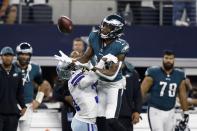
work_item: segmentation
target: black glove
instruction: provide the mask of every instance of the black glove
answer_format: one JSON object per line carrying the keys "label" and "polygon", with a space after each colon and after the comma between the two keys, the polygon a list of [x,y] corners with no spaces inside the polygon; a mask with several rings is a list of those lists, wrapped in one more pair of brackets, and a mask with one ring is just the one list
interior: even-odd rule
{"label": "black glove", "polygon": [[185,123],[188,123],[189,119],[189,112],[188,111],[184,111],[183,114],[183,118]]}
{"label": "black glove", "polygon": [[189,113],[190,112],[187,111],[183,112],[183,118],[182,122],[181,120],[179,124],[180,128],[184,130],[187,126],[189,119]]}

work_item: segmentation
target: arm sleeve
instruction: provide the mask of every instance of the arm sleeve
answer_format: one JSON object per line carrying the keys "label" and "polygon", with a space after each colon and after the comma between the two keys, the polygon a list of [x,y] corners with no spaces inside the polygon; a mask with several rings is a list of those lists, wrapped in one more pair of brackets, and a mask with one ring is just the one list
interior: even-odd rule
{"label": "arm sleeve", "polygon": [[91,47],[92,46],[94,33],[95,32],[91,32],[89,35],[88,39],[88,43]]}
{"label": "arm sleeve", "polygon": [[96,73],[92,71],[89,71],[89,74],[84,77],[80,82],[79,84],[79,88],[82,89],[88,88],[94,84],[95,84],[99,77],[100,76],[96,75]]}
{"label": "arm sleeve", "polygon": [[134,102],[133,112],[139,112],[140,113],[141,112],[142,104],[142,97],[140,88],[139,75],[137,72],[138,71],[134,71],[133,76],[133,104]]}
{"label": "arm sleeve", "polygon": [[24,97],[24,86],[22,84],[22,76],[20,76],[18,80],[19,80],[19,82],[17,92],[17,100],[18,102],[21,107],[22,108],[26,108]]}

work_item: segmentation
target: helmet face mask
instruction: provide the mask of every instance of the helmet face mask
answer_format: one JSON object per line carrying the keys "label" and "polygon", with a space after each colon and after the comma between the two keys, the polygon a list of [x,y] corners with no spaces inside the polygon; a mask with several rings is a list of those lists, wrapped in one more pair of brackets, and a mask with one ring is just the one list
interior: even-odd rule
{"label": "helmet face mask", "polygon": [[74,71],[75,71],[77,67],[76,68],[75,64],[65,63],[60,61],[57,66],[56,69],[57,74],[60,79],[65,80],[69,80],[73,72]]}
{"label": "helmet face mask", "polygon": [[106,19],[105,17],[101,24],[100,29],[100,35],[102,39],[113,39],[121,37],[123,35],[123,31],[124,25],[125,25],[124,20],[121,16],[117,15],[109,15],[111,16],[107,16]]}
{"label": "helmet face mask", "polygon": [[17,60],[19,61],[20,65],[28,65],[30,61],[31,57],[32,56],[28,53],[18,53],[17,56]]}
{"label": "helmet face mask", "polygon": [[26,42],[23,42],[16,47],[17,59],[21,65],[28,65],[30,61],[32,53],[33,53],[33,49],[31,45],[30,44]]}

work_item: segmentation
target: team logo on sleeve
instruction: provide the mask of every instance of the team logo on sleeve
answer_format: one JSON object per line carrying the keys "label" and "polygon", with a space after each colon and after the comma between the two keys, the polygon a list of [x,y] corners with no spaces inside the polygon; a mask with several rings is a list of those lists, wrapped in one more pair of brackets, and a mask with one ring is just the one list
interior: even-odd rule
{"label": "team logo on sleeve", "polygon": [[129,50],[129,46],[130,45],[126,44],[121,51],[121,53],[127,53]]}

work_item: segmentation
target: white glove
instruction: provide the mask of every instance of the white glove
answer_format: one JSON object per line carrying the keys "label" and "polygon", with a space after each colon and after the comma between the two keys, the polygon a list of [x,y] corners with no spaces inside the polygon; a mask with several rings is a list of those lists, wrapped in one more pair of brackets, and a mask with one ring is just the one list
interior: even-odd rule
{"label": "white glove", "polygon": [[103,69],[105,65],[105,60],[104,62],[101,58],[100,61],[94,66],[100,69]]}
{"label": "white glove", "polygon": [[56,55],[54,55],[55,59],[59,61],[61,61],[67,63],[72,63],[72,59],[65,54],[60,50],[59,49],[60,56]]}
{"label": "white glove", "polygon": [[111,62],[117,63],[118,62],[118,58],[115,56],[111,54],[108,54],[106,55],[101,58],[106,58],[107,59],[106,62],[110,62],[113,61]]}

